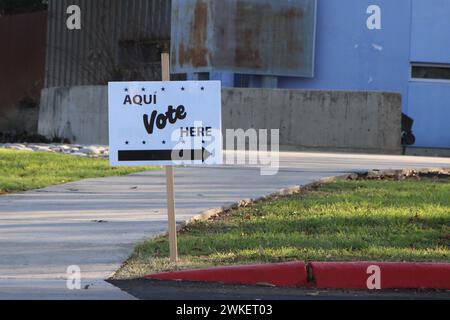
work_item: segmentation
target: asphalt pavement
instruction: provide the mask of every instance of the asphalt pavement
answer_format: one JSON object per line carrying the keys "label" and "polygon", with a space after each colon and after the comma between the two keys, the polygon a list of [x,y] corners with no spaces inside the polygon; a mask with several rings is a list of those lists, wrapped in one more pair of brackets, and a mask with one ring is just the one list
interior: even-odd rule
{"label": "asphalt pavement", "polygon": [[180,282],[174,281],[161,281],[142,279],[137,279],[133,280],[122,280],[110,281],[113,285],[141,300],[177,300],[182,301],[205,300],[305,300],[377,300],[381,299],[386,300],[450,300],[450,292],[443,290],[439,291],[435,290],[398,290],[368,291],[346,290],[326,290],[295,288],[280,288],[264,286],[235,286],[211,283]]}

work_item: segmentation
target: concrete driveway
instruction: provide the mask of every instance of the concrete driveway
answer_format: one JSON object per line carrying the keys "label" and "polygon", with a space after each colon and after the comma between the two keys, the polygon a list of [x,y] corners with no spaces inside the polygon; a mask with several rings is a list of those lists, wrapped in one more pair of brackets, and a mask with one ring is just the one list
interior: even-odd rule
{"label": "concrete driveway", "polygon": [[[121,177],[91,179],[19,194],[0,196],[0,299],[128,299],[132,297],[103,281],[114,273],[129,255],[137,242],[150,238],[166,230],[165,193],[165,183],[164,170]],[[307,184],[324,177],[371,169],[398,169],[411,168],[450,167],[450,159],[392,156],[310,153],[281,153],[280,172],[274,176],[261,176],[258,167],[229,166],[206,168],[179,168],[175,169],[177,219],[181,222],[208,209],[220,207],[248,198],[255,198],[270,194],[284,188]],[[70,290],[66,288],[67,266],[78,265],[82,272],[82,290]]]}

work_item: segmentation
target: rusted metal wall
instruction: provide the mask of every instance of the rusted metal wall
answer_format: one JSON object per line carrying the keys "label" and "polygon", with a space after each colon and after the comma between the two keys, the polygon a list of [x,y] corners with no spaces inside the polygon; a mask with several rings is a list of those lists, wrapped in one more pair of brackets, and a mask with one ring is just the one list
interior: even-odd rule
{"label": "rusted metal wall", "polygon": [[[167,46],[170,38],[170,19],[171,11],[170,0],[49,0],[49,19],[48,46],[46,64],[46,87],[53,87],[83,85],[100,85],[112,80],[128,80],[120,71],[119,43],[136,42],[147,43],[147,46],[160,50],[159,46]],[[71,5],[79,5],[81,10],[81,30],[68,30],[66,26],[67,8]],[[159,80],[151,78],[160,73],[151,66],[143,66],[148,68],[148,72],[144,76],[148,80]],[[154,61],[154,67],[159,68],[159,61]]]}
{"label": "rusted metal wall", "polygon": [[36,114],[36,110],[33,110],[33,103],[38,101],[44,82],[45,50],[47,23],[47,13],[39,12],[41,13],[26,14],[0,17],[0,131],[6,131],[20,129],[19,127],[31,131],[36,128],[37,122],[34,124],[29,122],[37,121],[37,119],[31,119],[25,123],[23,120],[31,114]]}
{"label": "rusted metal wall", "polygon": [[172,65],[176,73],[223,71],[245,74],[312,77],[314,73],[314,53],[317,0],[172,0],[172,32],[171,41]]}

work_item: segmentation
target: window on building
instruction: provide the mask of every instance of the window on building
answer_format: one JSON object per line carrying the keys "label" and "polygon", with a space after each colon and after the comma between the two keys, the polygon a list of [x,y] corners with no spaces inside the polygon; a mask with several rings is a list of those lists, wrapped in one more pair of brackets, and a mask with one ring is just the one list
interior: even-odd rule
{"label": "window on building", "polygon": [[412,64],[411,69],[411,78],[415,80],[450,80],[450,65],[424,64]]}
{"label": "window on building", "polygon": [[210,79],[210,73],[208,72],[200,72],[202,73],[198,73],[197,76],[198,80],[203,81],[211,80]]}
{"label": "window on building", "polygon": [[119,41],[119,63],[122,65],[147,64],[155,63],[160,61],[160,52],[156,43],[148,41],[149,42],[139,41]]}
{"label": "window on building", "polygon": [[171,80],[174,81],[186,81],[187,79],[187,74],[185,73],[179,73],[175,74],[171,73]]}
{"label": "window on building", "polygon": [[143,81],[160,80],[161,76],[161,51],[162,43],[159,41],[142,41],[128,40],[126,41],[119,41],[118,52],[118,64],[123,76],[123,81]]}
{"label": "window on building", "polygon": [[[168,47],[168,41],[160,40],[151,41],[151,40],[143,41],[128,40],[124,41],[119,41],[118,52],[118,63],[122,76],[119,80],[128,81],[157,81],[161,80],[161,52]],[[178,81],[185,81],[188,76],[184,73],[180,74],[171,74],[171,80]]]}

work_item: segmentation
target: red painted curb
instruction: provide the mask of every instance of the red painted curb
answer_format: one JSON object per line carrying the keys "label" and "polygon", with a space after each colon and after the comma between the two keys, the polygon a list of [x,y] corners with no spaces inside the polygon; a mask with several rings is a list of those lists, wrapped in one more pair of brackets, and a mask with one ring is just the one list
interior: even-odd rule
{"label": "red painted curb", "polygon": [[422,288],[431,289],[450,289],[450,263],[392,263],[370,262],[344,262],[340,263],[326,262],[314,262],[310,264],[314,277],[317,288],[344,289],[375,289],[376,281],[375,276],[379,271],[380,279],[380,289],[418,289]]}
{"label": "red painted curb", "polygon": [[234,284],[255,285],[265,283],[283,287],[298,287],[307,285],[307,276],[306,267],[303,262],[291,262],[287,263],[265,264],[236,266],[222,267],[218,267],[207,269],[189,270],[156,274],[146,276],[147,279],[166,280],[200,281],[205,282],[219,282],[227,284]]}

